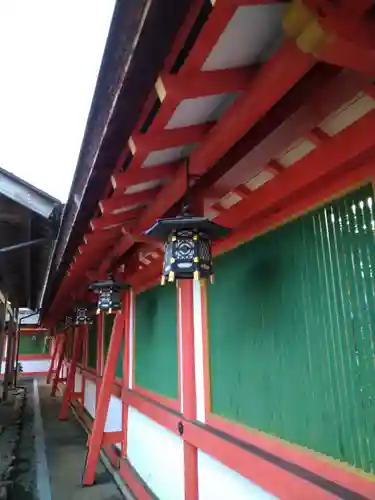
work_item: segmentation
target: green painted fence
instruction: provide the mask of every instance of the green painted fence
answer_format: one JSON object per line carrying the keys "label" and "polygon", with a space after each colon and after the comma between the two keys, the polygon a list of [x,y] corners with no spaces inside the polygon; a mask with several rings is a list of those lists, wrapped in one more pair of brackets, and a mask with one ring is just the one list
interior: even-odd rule
{"label": "green painted fence", "polygon": [[96,370],[97,354],[97,316],[94,316],[93,324],[88,326],[87,352],[87,365],[88,367]]}
{"label": "green painted fence", "polygon": [[375,358],[374,343],[375,321],[375,284],[374,205],[372,189],[367,186],[281,227],[257,238],[216,259],[215,264],[216,283],[209,288],[209,336],[213,412],[228,418],[344,461],[368,471],[374,471],[375,449]]}
{"label": "green painted fence", "polygon": [[138,386],[176,400],[178,393],[178,366],[177,343],[177,295],[175,286],[168,286],[162,287],[158,286],[141,294],[136,297],[135,332],[135,381]]}
{"label": "green painted fence", "polygon": [[[104,363],[106,359],[108,352],[110,340],[114,323],[116,315],[112,314],[110,315],[105,315],[104,318]],[[122,341],[116,367],[116,377],[122,379],[122,373],[123,353],[124,345]]]}
{"label": "green painted fence", "polygon": [[20,336],[19,353],[21,355],[46,354],[48,354],[49,350],[49,344],[48,335],[40,333],[39,334],[23,335]]}

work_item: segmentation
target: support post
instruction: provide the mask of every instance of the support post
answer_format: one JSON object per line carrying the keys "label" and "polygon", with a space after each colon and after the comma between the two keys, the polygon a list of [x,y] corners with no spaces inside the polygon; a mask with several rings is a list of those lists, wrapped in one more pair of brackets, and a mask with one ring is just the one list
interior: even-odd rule
{"label": "support post", "polygon": [[118,443],[122,446],[123,438],[123,432],[104,432],[107,415],[110,401],[112,384],[114,382],[117,362],[124,333],[124,322],[129,318],[126,318],[126,306],[127,300],[124,293],[122,311],[117,313],[112,331],[108,352],[104,368],[102,383],[100,389],[95,418],[93,424],[92,431],[88,444],[89,446],[84,469],[82,481],[83,486],[88,486],[94,483],[96,468],[100,453],[100,449],[105,446]]}
{"label": "support post", "polygon": [[[21,333],[21,325],[19,320],[17,320],[16,332],[15,345],[15,354],[14,371],[14,375],[13,382],[15,388],[17,385],[18,370],[19,354],[20,343]],[[18,313],[17,315],[17,319],[18,317]]]}
{"label": "support post", "polygon": [[101,379],[103,372],[103,340],[104,318],[102,311],[97,317],[97,349],[96,372],[98,378],[96,385],[96,402],[98,402],[100,390],[101,383]]}
{"label": "support post", "polygon": [[15,367],[16,355],[18,348],[18,327],[17,323],[16,318],[18,318],[18,310],[14,309],[13,310],[13,314],[11,322],[12,322],[12,331],[13,339],[11,357],[11,362],[9,376],[9,381],[11,386],[14,386],[15,377],[14,376]]}
{"label": "support post", "polygon": [[[196,420],[196,393],[195,370],[194,322],[194,311],[193,280],[180,280],[178,284],[179,293],[178,302],[178,306],[179,322],[181,330],[180,337],[182,355],[180,359],[180,371],[182,375],[182,412],[185,418],[192,420]],[[184,463],[185,497],[186,500],[198,500],[198,463],[197,448],[184,440]]]}
{"label": "support post", "polygon": [[51,395],[51,396],[55,396],[58,387],[58,383],[64,380],[60,375],[66,350],[67,340],[67,336],[65,332],[62,339],[61,346],[61,347],[58,353],[58,361],[52,386]]}
{"label": "support post", "polygon": [[4,350],[5,330],[6,308],[6,296],[4,304],[0,299],[0,367],[4,354]]}
{"label": "support post", "polygon": [[57,356],[61,343],[62,339],[62,335],[61,334],[57,334],[55,338],[54,346],[53,347],[53,351],[51,359],[50,366],[47,374],[46,381],[47,384],[50,384],[53,373],[55,373],[54,367],[56,362]]}
{"label": "support post", "polygon": [[121,400],[122,398],[122,429],[123,437],[121,451],[122,458],[126,458],[127,452],[127,439],[128,417],[128,413],[129,405],[126,396],[129,386],[129,379],[130,357],[132,354],[129,347],[130,343],[130,335],[132,335],[133,321],[134,321],[131,317],[133,313],[132,310],[132,302],[134,299],[133,292],[129,291],[124,300],[125,324],[124,323],[123,364],[122,368],[123,376],[123,382]]}
{"label": "support post", "polygon": [[67,378],[67,382],[64,393],[63,398],[62,404],[59,415],[59,420],[65,420],[67,417],[69,406],[70,401],[74,398],[78,398],[82,400],[82,393],[75,393],[75,379],[76,369],[80,352],[80,348],[82,343],[83,331],[83,327],[77,327],[72,330],[74,335],[73,353],[71,362]]}
{"label": "support post", "polygon": [[10,316],[8,327],[7,338],[8,336],[7,343],[7,350],[5,370],[4,374],[4,378],[3,399],[6,400],[8,396],[9,385],[11,378],[12,361],[15,341],[14,336],[14,321],[13,316]]}

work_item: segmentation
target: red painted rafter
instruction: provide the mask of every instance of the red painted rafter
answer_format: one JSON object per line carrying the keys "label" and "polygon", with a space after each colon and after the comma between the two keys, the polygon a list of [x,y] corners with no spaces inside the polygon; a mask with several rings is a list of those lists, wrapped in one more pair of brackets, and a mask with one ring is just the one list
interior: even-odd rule
{"label": "red painted rafter", "polygon": [[274,227],[279,226],[292,217],[294,218],[339,195],[354,186],[363,183],[366,179],[371,182],[375,166],[375,154],[373,160],[365,161],[360,166],[349,164],[337,170],[334,170],[327,175],[299,190],[288,198],[288,202],[284,207],[274,210],[270,209],[270,214],[262,217],[253,217],[249,220],[241,224],[229,237],[214,244],[213,254],[218,255],[233,248],[238,245],[249,240],[255,236]]}
{"label": "red painted rafter", "polygon": [[153,197],[156,196],[160,189],[158,188],[154,188],[143,191],[131,194],[120,195],[114,196],[105,200],[100,201],[99,204],[101,210],[103,214],[107,214],[125,212],[131,207],[135,205],[142,204],[152,200]]}
{"label": "red painted rafter", "polygon": [[[137,157],[139,156],[143,158],[153,151],[166,149],[178,146],[193,144],[201,141],[203,138],[209,131],[212,126],[211,124],[200,124],[157,132],[145,134],[133,134],[129,140],[129,147],[133,155]],[[136,157],[136,161],[140,162]]]}
{"label": "red painted rafter", "polygon": [[[343,2],[328,2],[324,0],[302,0],[300,8],[300,16],[304,17],[306,34],[299,35],[297,41],[302,50],[314,53],[317,59],[345,68],[349,68],[375,77],[375,39],[374,35],[375,25],[372,16],[364,15],[372,6],[371,0]],[[293,33],[293,22],[289,17],[286,24],[288,33],[288,24],[291,29],[290,35]]]}
{"label": "red painted rafter", "polygon": [[[99,243],[101,244],[103,241],[102,235],[99,233],[88,233],[90,234],[85,234],[83,237],[83,242],[85,245],[89,245]],[[117,228],[112,228],[106,231],[106,235],[107,239],[115,239],[118,235],[121,229]]]}
{"label": "red painted rafter", "polygon": [[178,103],[184,99],[191,99],[206,96],[244,90],[248,85],[251,78],[254,77],[259,70],[259,65],[236,69],[227,69],[212,71],[194,72],[190,75],[186,73],[182,79],[179,75],[161,74],[156,83],[156,88],[159,98],[162,102],[167,96]]}
{"label": "red painted rafter", "polygon": [[174,162],[168,164],[158,165],[148,168],[143,168],[136,170],[130,168],[124,172],[116,174],[111,178],[113,188],[117,191],[125,190],[128,187],[161,179],[161,180],[168,179],[174,175],[177,164],[179,163]]}
{"label": "red painted rafter", "polygon": [[134,220],[139,214],[139,209],[133,209],[135,210],[130,210],[116,214],[111,214],[96,218],[91,220],[90,224],[92,231],[105,230],[115,226],[122,225],[121,226]]}
{"label": "red painted rafter", "polygon": [[238,203],[216,218],[215,222],[230,227],[236,227],[244,221],[256,216],[269,207],[288,198],[292,193],[346,163],[355,160],[362,154],[367,154],[375,149],[375,137],[373,133],[375,126],[375,111],[371,111],[357,122],[348,127],[287,169],[284,173],[254,192],[251,197]]}

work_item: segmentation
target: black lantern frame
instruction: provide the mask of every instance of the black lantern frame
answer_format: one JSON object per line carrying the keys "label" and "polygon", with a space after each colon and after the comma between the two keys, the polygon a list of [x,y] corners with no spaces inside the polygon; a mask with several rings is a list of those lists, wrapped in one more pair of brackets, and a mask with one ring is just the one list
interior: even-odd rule
{"label": "black lantern frame", "polygon": [[145,234],[165,242],[164,260],[161,284],[164,285],[166,281],[173,282],[177,279],[191,279],[198,280],[209,277],[212,283],[213,281],[212,242],[230,234],[231,230],[215,223],[204,217],[194,216],[189,213],[190,182],[191,178],[189,172],[189,157],[185,161],[186,173],[186,190],[183,202],[182,214],[176,217],[159,219]]}
{"label": "black lantern frame", "polygon": [[212,245],[212,241],[219,239],[230,233],[230,230],[214,223],[208,219],[203,217],[198,217],[184,213],[186,214],[172,218],[159,219],[145,234],[156,238],[165,242],[164,261],[161,284],[163,285],[167,282],[173,282],[177,279],[190,279],[199,280],[202,278],[209,278],[213,281]]}
{"label": "black lantern frame", "polygon": [[121,309],[121,292],[129,286],[119,281],[114,280],[110,275],[107,280],[98,281],[93,283],[87,288],[94,293],[98,294],[98,299],[96,315],[102,311],[108,314],[116,313],[117,311]]}
{"label": "black lantern frame", "polygon": [[75,308],[74,325],[76,326],[85,325],[89,325],[93,324],[93,318],[92,311],[90,307],[86,305],[77,305]]}

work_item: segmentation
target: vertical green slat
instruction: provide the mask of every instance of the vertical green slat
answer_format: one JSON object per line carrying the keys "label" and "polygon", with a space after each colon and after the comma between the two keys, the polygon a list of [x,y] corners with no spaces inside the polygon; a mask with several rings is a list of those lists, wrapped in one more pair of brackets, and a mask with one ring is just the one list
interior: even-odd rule
{"label": "vertical green slat", "polygon": [[95,315],[94,319],[93,324],[88,326],[88,340],[87,359],[87,363],[88,367],[96,370],[97,352],[97,318]]}
{"label": "vertical green slat", "polygon": [[350,235],[350,262],[349,269],[351,288],[351,298],[354,304],[355,310],[354,319],[353,323],[358,347],[358,358],[360,378],[360,389],[362,403],[361,407],[362,419],[362,438],[364,453],[363,463],[368,467],[372,468],[372,455],[371,444],[369,438],[369,424],[372,428],[372,423],[368,422],[367,416],[369,407],[369,393],[373,384],[373,370],[369,362],[368,355],[371,348],[369,340],[371,334],[371,330],[369,326],[369,316],[365,300],[364,292],[365,288],[362,276],[362,268],[363,262],[362,258],[363,236],[363,232],[358,215],[359,210],[357,197],[352,197],[347,203],[348,220],[351,228]]}
{"label": "vertical green slat", "polygon": [[345,451],[345,460],[359,466],[361,464],[360,460],[361,452],[357,436],[358,422],[357,404],[354,383],[353,384],[355,359],[353,355],[350,328],[351,320],[350,305],[348,299],[348,288],[346,276],[344,272],[346,262],[341,247],[344,240],[342,233],[342,223],[343,217],[342,210],[342,206],[337,202],[330,207],[331,220],[330,229],[332,249],[332,264],[334,268],[333,278],[336,289],[336,301],[337,305],[336,318],[338,325],[338,331],[337,333],[340,345],[340,360],[342,373],[343,395],[345,408],[351,408],[355,411],[347,411],[345,415],[345,426],[348,439],[348,447]]}

